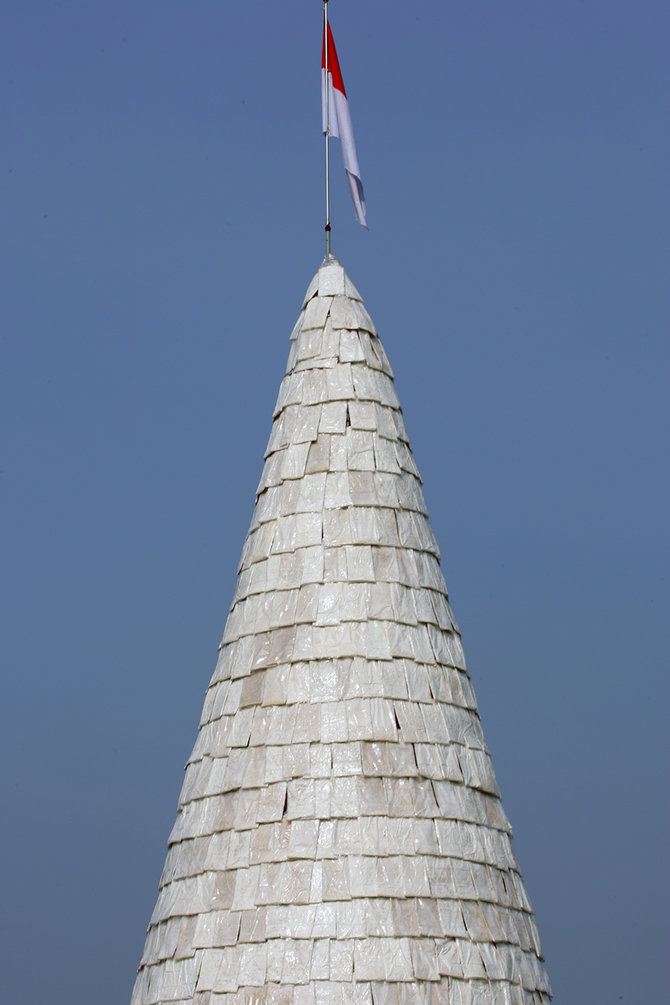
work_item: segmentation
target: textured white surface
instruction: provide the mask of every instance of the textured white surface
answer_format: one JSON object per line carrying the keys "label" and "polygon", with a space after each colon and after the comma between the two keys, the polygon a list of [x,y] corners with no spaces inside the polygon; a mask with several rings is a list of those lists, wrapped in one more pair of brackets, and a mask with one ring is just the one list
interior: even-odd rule
{"label": "textured white surface", "polygon": [[307,292],[279,395],[252,522],[242,553],[238,583],[185,781],[131,1005],[345,1005],[541,1005],[551,999],[534,919],[520,876],[456,627],[386,356],[359,295],[335,259],[318,271]]}

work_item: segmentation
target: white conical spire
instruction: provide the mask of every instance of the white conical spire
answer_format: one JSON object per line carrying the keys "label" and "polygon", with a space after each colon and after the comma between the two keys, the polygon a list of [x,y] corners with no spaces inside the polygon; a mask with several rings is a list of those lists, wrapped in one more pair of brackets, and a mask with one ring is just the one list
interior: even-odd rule
{"label": "white conical spire", "polygon": [[131,1005],[494,1005],[541,1005],[551,999],[534,920],[520,876],[447,592],[387,358],[359,295],[336,259],[327,258],[307,290],[279,395],[252,522],[244,545],[237,587],[186,777]]}

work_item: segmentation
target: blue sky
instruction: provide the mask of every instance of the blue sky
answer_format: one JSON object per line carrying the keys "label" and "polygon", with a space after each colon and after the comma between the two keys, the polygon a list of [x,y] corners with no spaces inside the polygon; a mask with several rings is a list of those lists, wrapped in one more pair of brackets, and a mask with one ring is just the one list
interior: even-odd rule
{"label": "blue sky", "polygon": [[[153,904],[181,781],[223,628],[293,325],[306,287],[323,256],[323,175],[319,85],[321,5],[315,2],[29,1],[3,5],[2,67],[2,397],[3,617],[2,742],[4,766],[2,997],[7,1002],[113,1005],[128,999]],[[667,923],[667,532],[667,331],[668,7],[656,0],[417,4],[330,1],[331,18],[356,129],[371,231],[355,225],[337,148],[333,152],[333,249],[363,294],[391,359],[495,765],[559,1005],[655,1001],[665,980],[663,931]]]}

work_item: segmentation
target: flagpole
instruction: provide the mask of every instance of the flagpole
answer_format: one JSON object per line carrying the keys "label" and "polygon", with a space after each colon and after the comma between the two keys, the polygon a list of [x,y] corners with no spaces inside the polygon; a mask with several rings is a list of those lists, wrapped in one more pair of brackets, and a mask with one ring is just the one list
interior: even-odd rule
{"label": "flagpole", "polygon": [[331,255],[331,234],[330,211],[330,160],[329,151],[330,129],[330,97],[328,53],[328,0],[324,0],[324,36],[325,70],[326,129],[325,134],[325,209],[326,213],[325,234],[326,258]]}

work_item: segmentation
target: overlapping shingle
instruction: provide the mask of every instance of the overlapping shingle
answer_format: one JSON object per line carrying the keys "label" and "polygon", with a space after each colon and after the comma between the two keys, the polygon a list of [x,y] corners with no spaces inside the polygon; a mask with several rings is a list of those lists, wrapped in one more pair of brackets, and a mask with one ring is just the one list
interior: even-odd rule
{"label": "overlapping shingle", "polygon": [[337,261],[330,258],[313,279],[294,330],[287,372],[280,388],[255,509],[241,559],[237,587],[187,773],[131,1005],[541,1005],[551,1000],[534,919],[520,876],[439,561],[388,360],[359,295]]}

